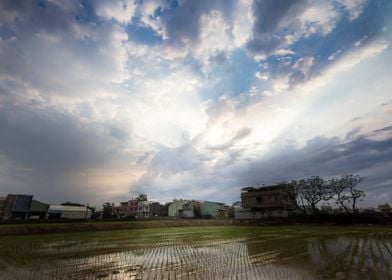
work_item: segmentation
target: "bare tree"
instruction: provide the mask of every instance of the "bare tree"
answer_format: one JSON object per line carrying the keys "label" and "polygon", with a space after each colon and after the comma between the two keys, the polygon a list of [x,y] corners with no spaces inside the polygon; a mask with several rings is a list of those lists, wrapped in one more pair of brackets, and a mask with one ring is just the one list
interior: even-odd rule
{"label": "bare tree", "polygon": [[299,195],[302,193],[300,187],[301,189],[301,185],[298,180],[297,182],[296,180],[291,180],[293,181],[287,182],[286,181],[279,183],[279,184],[281,188],[283,197],[284,197],[287,202],[289,208],[295,208],[304,214],[307,214],[305,202],[302,195]]}
{"label": "bare tree", "polygon": [[309,214],[309,207],[312,213],[317,213],[317,205],[320,201],[328,199],[329,195],[328,187],[323,178],[316,176],[307,178],[298,180],[294,180],[290,182],[285,182],[279,183],[282,187],[284,194],[291,203],[294,206],[304,214]]}
{"label": "bare tree", "polygon": [[325,183],[324,179],[318,176],[313,176],[308,178],[299,180],[298,182],[299,186],[298,191],[299,189],[299,194],[310,208],[312,213],[316,213],[318,209],[317,210],[317,205],[321,200],[326,200],[329,194],[328,189]]}
{"label": "bare tree", "polygon": [[334,178],[330,180],[328,184],[331,196],[333,198],[336,200],[336,204],[341,206],[347,213],[353,212],[356,213],[357,211],[357,203],[361,198],[365,196],[364,191],[356,189],[356,186],[365,180],[365,177],[361,177],[358,175],[346,174],[339,178]]}

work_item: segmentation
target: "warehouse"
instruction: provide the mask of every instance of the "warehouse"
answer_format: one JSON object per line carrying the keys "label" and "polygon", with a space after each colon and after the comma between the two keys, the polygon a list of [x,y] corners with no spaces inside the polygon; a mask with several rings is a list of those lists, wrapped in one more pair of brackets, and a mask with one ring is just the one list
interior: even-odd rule
{"label": "warehouse", "polygon": [[84,206],[72,206],[54,205],[50,205],[49,208],[48,213],[47,215],[48,219],[90,219],[92,214],[91,210]]}

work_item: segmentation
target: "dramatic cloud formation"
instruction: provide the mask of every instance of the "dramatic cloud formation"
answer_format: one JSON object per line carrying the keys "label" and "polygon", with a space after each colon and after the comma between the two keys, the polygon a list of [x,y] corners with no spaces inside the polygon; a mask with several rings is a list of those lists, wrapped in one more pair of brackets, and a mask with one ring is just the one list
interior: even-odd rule
{"label": "dramatic cloud formation", "polygon": [[392,201],[392,129],[392,84],[389,76],[392,71],[391,32],[391,2],[386,0],[369,1],[363,0],[279,0],[147,1],[143,0],[105,1],[18,1],[0,1],[0,195],[11,193],[32,193],[39,199],[55,203],[67,200],[84,202],[99,206],[104,201],[121,201],[139,192],[147,192],[150,199],[166,202],[176,197],[232,202],[239,199],[241,186],[267,184],[314,175],[328,178],[346,173],[355,173],[368,177],[362,187],[367,192],[366,205]]}

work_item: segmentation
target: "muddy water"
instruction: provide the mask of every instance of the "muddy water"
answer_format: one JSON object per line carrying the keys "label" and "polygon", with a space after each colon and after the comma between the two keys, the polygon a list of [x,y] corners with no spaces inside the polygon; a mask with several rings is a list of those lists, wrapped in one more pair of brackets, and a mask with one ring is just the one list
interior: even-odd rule
{"label": "muddy water", "polygon": [[295,229],[276,228],[267,230],[250,228],[215,227],[203,229],[161,229],[138,231],[118,231],[99,233],[52,235],[34,236],[0,237],[0,279],[185,279],[392,279],[392,235],[387,232],[377,233],[347,233],[343,232],[329,233],[315,231],[310,233],[302,228],[302,233]]}

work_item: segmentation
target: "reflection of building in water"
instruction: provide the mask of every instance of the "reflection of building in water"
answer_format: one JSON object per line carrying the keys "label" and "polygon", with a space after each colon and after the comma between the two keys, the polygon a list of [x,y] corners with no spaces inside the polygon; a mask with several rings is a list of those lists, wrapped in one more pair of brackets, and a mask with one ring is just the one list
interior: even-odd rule
{"label": "reflection of building in water", "polygon": [[284,187],[279,185],[274,186],[252,187],[241,188],[241,199],[243,208],[235,213],[235,219],[259,219],[273,217],[287,217],[290,211],[294,211],[295,207],[285,194]]}
{"label": "reflection of building in water", "polygon": [[[42,279],[42,275],[46,275],[48,279],[95,279],[99,278],[110,279],[268,279],[272,280],[291,279],[295,280],[310,279],[316,279],[311,272],[287,263],[282,264],[277,253],[258,251],[250,254],[248,250],[252,245],[240,239],[227,239],[223,240],[212,240],[188,243],[173,239],[169,246],[167,242],[153,244],[153,246],[95,255],[79,256],[75,255],[71,258],[63,259],[64,258],[54,259],[46,263],[41,261],[39,269],[28,269],[18,266],[10,267],[6,270],[0,270],[0,279]],[[62,242],[41,247],[41,253],[55,253],[56,246],[64,253],[75,252],[75,248],[89,250],[103,244],[92,241],[80,243]]]}
{"label": "reflection of building in water", "polygon": [[[263,234],[259,231],[246,237],[217,239],[187,238],[195,235],[186,235],[172,231],[153,233],[154,238],[117,239],[110,237],[78,239],[71,238],[66,240],[53,236],[40,240],[34,240],[34,246],[23,246],[14,242],[1,243],[6,252],[17,251],[17,257],[11,258],[6,254],[0,255],[0,262],[6,266],[0,266],[0,279],[166,279],[285,279],[391,279],[392,248],[391,237],[388,233],[373,234],[367,238],[344,237],[336,238],[325,238],[329,235],[318,234],[316,238],[306,230],[306,235],[293,231],[282,234],[282,230],[264,229]],[[37,254],[52,258],[36,258]],[[22,259],[24,265],[19,264]]]}

